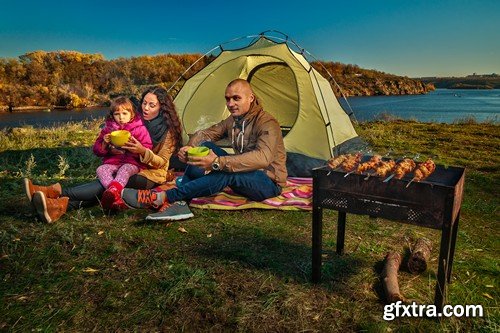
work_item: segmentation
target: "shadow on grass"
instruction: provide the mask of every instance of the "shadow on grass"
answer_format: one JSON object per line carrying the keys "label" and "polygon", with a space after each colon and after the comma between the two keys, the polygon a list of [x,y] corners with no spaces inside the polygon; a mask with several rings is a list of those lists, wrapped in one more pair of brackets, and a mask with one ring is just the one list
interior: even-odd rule
{"label": "shadow on grass", "polygon": [[375,280],[376,282],[372,285],[372,289],[377,296],[380,304],[385,304],[386,298],[385,292],[383,286],[383,280],[381,275],[385,264],[385,258],[384,260],[380,260],[375,263],[373,267],[373,269],[376,275],[381,277],[380,278]]}
{"label": "shadow on grass", "polygon": [[[280,277],[302,283],[311,283],[311,247],[307,245],[293,242],[280,235],[275,236],[267,233],[261,229],[240,225],[240,226],[227,229],[223,234],[213,237],[201,244],[197,244],[192,250],[197,254],[201,256],[224,262],[236,262],[253,269],[270,271]],[[330,283],[334,281],[345,281],[358,272],[360,261],[348,255],[338,256],[334,251],[326,250],[323,251],[324,258],[322,272],[322,282],[320,286],[335,292],[344,293],[344,283]]]}

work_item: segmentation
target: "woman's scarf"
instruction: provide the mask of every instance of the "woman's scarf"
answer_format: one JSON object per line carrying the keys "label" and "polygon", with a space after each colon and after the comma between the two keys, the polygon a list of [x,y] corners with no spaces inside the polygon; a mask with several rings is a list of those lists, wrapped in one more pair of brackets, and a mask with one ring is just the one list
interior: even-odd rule
{"label": "woman's scarf", "polygon": [[168,127],[163,116],[161,112],[160,112],[158,116],[153,119],[149,121],[143,119],[145,127],[146,127],[150,135],[152,140],[153,146],[154,147],[163,140],[168,130]]}

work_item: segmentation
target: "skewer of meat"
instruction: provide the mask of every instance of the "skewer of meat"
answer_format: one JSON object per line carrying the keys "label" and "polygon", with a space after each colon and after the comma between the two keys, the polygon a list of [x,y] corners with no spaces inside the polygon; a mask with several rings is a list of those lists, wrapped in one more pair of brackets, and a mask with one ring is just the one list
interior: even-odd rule
{"label": "skewer of meat", "polygon": [[389,181],[393,176],[397,179],[401,179],[407,174],[411,172],[412,172],[416,165],[414,161],[412,159],[408,158],[403,158],[402,160],[398,162],[394,168],[393,173],[390,177],[383,181],[385,182]]}
{"label": "skewer of meat", "polygon": [[359,165],[358,166],[356,171],[360,173],[373,168],[377,166],[377,165],[381,160],[381,156],[379,155],[373,155],[370,160],[367,162],[362,163]]}
{"label": "skewer of meat", "polygon": [[423,163],[421,163],[415,172],[415,176],[414,177],[415,181],[420,181],[430,176],[435,170],[436,166],[433,160],[429,158]]}
{"label": "skewer of meat", "polygon": [[360,160],[358,162],[349,172],[344,175],[344,178],[351,174],[356,172],[361,174],[365,171],[371,168],[376,166],[379,161],[381,160],[381,156],[379,155],[375,155],[371,157],[371,159],[367,162],[361,163],[361,157],[363,156],[360,156]]}
{"label": "skewer of meat", "polygon": [[[363,180],[367,180],[371,177],[369,176],[373,176],[377,175],[383,177],[394,168],[395,162],[391,159],[383,160],[383,158],[380,158],[380,161],[374,165],[374,167],[370,168],[374,171],[372,172],[367,172],[367,177]],[[388,152],[384,155],[384,158],[387,158],[392,152],[392,148],[390,148]]]}
{"label": "skewer of meat", "polygon": [[396,163],[394,160],[390,159],[391,160],[381,160],[373,169],[372,167],[373,172],[369,173],[367,173],[367,177],[363,180],[367,180],[372,176],[377,176],[384,177],[395,168]]}
{"label": "skewer of meat", "polygon": [[375,169],[382,160],[380,155],[375,155],[371,157],[371,158],[368,162],[360,163],[356,169],[356,173],[357,172],[361,174],[366,171],[371,169]]}
{"label": "skewer of meat", "polygon": [[[394,171],[396,167],[397,167],[399,163],[405,159],[406,155],[401,158],[395,161],[395,165],[392,170],[393,171]],[[387,182],[395,176],[395,173],[393,173],[383,181],[384,183]]]}
{"label": "skewer of meat", "polygon": [[419,164],[417,168],[414,173],[414,177],[412,179],[407,185],[406,187],[407,187],[414,181],[418,182],[430,176],[435,170],[436,166],[433,160],[429,158],[424,162]]}
{"label": "skewer of meat", "polygon": [[339,155],[338,157],[332,158],[328,160],[328,165],[332,170],[338,168],[347,158],[347,156],[345,155]]}
{"label": "skewer of meat", "polygon": [[360,153],[353,154],[355,155],[349,154],[347,158],[347,159],[342,162],[340,166],[343,171],[345,172],[349,172],[356,169],[356,168],[360,162],[363,155]]}
{"label": "skewer of meat", "polygon": [[396,163],[395,161],[391,159],[392,160],[382,161],[381,161],[375,170],[375,173],[377,176],[384,177],[394,169],[396,165]]}

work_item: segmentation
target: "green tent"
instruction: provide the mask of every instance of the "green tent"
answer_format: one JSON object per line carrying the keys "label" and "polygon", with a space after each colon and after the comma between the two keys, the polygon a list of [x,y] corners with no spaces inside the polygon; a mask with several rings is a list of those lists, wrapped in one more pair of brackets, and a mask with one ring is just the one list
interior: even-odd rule
{"label": "green tent", "polygon": [[290,49],[286,42],[278,43],[260,34],[258,39],[244,48],[224,51],[208,65],[185,82],[175,99],[175,103],[184,127],[184,139],[197,130],[210,126],[229,116],[225,105],[224,92],[228,83],[236,78],[248,79],[255,93],[262,103],[265,110],[274,116],[280,123],[284,136],[284,141],[287,152],[303,154],[314,158],[327,159],[343,144],[358,137],[349,118],[339,103],[333,92],[329,82],[312,67],[303,55]]}

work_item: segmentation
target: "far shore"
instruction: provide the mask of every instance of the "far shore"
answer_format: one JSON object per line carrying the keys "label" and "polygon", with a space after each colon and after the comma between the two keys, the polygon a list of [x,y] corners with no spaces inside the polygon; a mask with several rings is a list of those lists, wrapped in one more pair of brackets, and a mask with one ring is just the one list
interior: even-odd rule
{"label": "far shore", "polygon": [[[75,110],[77,111],[83,108],[68,108],[64,106],[25,106],[13,107],[10,111],[8,106],[0,106],[0,113],[11,113],[28,112],[35,111],[50,112],[56,110],[65,110],[63,111]],[[107,106],[105,105],[91,105],[93,106],[88,106],[84,108],[86,109],[97,108],[104,108]]]}
{"label": "far shore", "polygon": [[[66,110],[64,111],[73,110],[78,110],[84,108],[69,108],[65,106],[20,106],[12,107],[9,111],[9,106],[5,105],[0,105],[0,113],[18,112],[41,111],[46,112],[50,112],[54,110]],[[499,89],[493,87],[471,86],[462,86],[458,87],[439,88],[437,89],[458,90],[486,90]],[[90,106],[84,107],[85,109],[94,108],[104,108],[108,106],[104,105],[92,105]],[[370,96],[376,97],[377,96],[389,96],[387,95],[363,95],[367,97]],[[350,97],[363,97],[361,96],[347,96]],[[402,96],[400,95],[391,95],[394,96]],[[410,93],[406,95],[411,95]]]}

